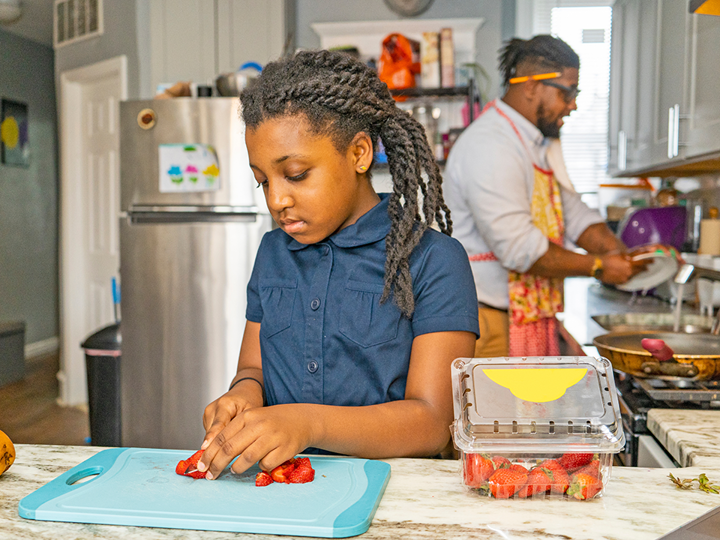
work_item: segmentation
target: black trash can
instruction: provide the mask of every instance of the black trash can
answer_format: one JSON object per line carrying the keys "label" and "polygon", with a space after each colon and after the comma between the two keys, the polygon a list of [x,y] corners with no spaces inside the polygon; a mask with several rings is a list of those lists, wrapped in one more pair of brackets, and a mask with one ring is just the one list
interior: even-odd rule
{"label": "black trash can", "polygon": [[120,386],[121,338],[120,324],[116,323],[102,328],[88,337],[81,345],[85,352],[88,389],[88,401],[91,444],[95,446],[121,446],[121,390]]}

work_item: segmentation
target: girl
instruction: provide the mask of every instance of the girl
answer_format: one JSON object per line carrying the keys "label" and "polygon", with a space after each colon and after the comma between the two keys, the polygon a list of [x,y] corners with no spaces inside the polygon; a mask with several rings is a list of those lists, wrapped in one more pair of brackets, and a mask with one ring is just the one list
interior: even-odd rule
{"label": "girl", "polygon": [[[300,452],[324,451],[373,458],[437,455],[448,443],[453,414],[449,365],[455,358],[471,356],[478,331],[477,302],[469,262],[461,245],[450,237],[451,223],[441,192],[441,177],[421,125],[397,107],[387,88],[370,68],[344,53],[306,52],[267,65],[256,83],[241,95],[250,165],[278,229],[264,235],[248,287],[247,322],[239,356],[238,371],[228,392],[206,408],[203,421],[207,432],[199,467],[212,480],[238,455],[231,469],[239,474],[257,462],[268,471]],[[370,173],[378,138],[383,140],[393,181],[393,194],[377,194],[370,183]],[[429,228],[434,221],[441,233]]]}

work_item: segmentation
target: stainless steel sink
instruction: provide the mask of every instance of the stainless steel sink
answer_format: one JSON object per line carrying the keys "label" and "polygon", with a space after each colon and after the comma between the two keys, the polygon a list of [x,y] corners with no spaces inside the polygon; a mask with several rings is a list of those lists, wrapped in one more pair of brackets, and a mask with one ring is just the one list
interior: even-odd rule
{"label": "stainless steel sink", "polygon": [[[621,332],[646,331],[673,331],[674,319],[674,313],[625,313],[598,315],[590,317],[605,330]],[[681,318],[681,325],[679,331],[685,333],[710,333],[714,317],[684,313]]]}

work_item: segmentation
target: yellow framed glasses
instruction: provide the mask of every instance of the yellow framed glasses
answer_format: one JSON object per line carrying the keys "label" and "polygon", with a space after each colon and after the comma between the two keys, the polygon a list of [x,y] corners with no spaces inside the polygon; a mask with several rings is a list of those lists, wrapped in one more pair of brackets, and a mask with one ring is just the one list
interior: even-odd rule
{"label": "yellow framed glasses", "polygon": [[558,72],[553,72],[549,73],[546,73],[527,76],[515,77],[508,80],[509,84],[516,84],[526,82],[530,80],[544,80],[558,78],[562,76],[562,73]]}

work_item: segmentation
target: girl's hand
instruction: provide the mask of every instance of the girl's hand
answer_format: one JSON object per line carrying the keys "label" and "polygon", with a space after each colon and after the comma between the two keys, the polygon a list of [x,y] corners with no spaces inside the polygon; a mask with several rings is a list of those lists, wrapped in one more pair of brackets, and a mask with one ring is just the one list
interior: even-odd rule
{"label": "girl's hand", "polygon": [[254,380],[244,380],[235,385],[232,389],[210,404],[204,409],[203,423],[207,433],[200,449],[206,449],[215,437],[239,414],[246,410],[263,406],[262,388]]}
{"label": "girl's hand", "polygon": [[227,465],[238,455],[237,459],[232,466],[232,471],[237,474],[244,472],[257,462],[262,470],[269,471],[291,458],[312,444],[317,438],[315,432],[318,422],[313,420],[311,409],[313,405],[303,404],[288,404],[259,408],[247,408],[234,416],[225,427],[216,434],[206,448],[198,465],[198,471],[209,471],[205,478],[212,479],[217,478]]}

